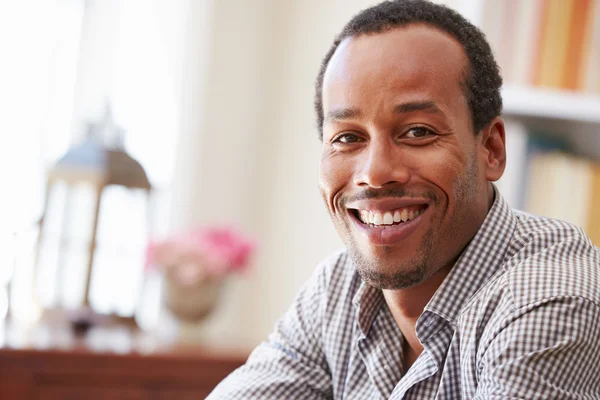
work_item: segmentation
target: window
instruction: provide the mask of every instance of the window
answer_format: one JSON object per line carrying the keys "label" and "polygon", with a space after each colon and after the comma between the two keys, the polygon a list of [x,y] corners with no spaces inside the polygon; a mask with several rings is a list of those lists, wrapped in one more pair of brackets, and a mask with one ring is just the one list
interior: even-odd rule
{"label": "window", "polygon": [[[126,131],[125,150],[143,165],[155,190],[147,210],[145,194],[116,187],[107,187],[101,205],[96,256],[91,288],[91,305],[99,311],[131,314],[134,310],[139,292],[143,253],[147,232],[157,235],[166,230],[178,124],[177,94],[179,73],[171,44],[179,39],[173,21],[185,13],[164,12],[169,7],[160,1],[25,0],[0,4],[0,41],[4,60],[11,60],[0,72],[0,105],[11,112],[0,114],[0,133],[10,149],[2,160],[2,170],[7,171],[10,193],[0,201],[0,215],[8,221],[0,237],[0,246],[15,250],[16,266],[11,289],[11,309],[15,318],[32,319],[38,312],[32,300],[32,289],[36,223],[40,216],[44,199],[45,170],[83,136],[82,127],[101,118],[101,114],[89,110],[102,110],[106,101],[110,102],[116,122]],[[56,261],[65,244],[50,238],[41,254],[38,287],[42,305],[56,304],[57,290],[62,291],[67,305],[74,305],[78,298],[73,282],[80,281],[85,270],[82,242],[69,249],[68,254],[60,263]],[[84,187],[73,189],[69,196],[74,206],[69,207],[72,239],[77,242],[78,234],[87,230],[84,216],[89,210],[91,193]],[[49,198],[49,211],[46,227],[50,233],[61,230],[67,187],[58,187]],[[12,263],[0,265],[9,276]],[[0,280],[0,318],[2,311],[2,284]],[[102,59],[102,68],[98,68],[98,59]],[[57,274],[58,263],[64,268]],[[110,36],[109,40],[101,40],[103,35]]]}

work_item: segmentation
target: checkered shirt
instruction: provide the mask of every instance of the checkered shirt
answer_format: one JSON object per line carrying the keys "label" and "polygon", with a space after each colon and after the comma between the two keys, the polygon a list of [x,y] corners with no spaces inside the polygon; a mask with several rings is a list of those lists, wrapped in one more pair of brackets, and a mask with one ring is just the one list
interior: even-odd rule
{"label": "checkered shirt", "polygon": [[496,199],[482,226],[424,310],[416,325],[417,337],[425,349],[409,370],[403,368],[403,335],[395,323],[380,291],[363,283],[346,251],[338,252],[319,265],[311,279],[305,284],[289,310],[278,322],[269,339],[254,350],[246,364],[231,374],[214,390],[209,399],[473,399],[600,399],[600,252],[579,228],[564,222],[512,211],[497,192]]}

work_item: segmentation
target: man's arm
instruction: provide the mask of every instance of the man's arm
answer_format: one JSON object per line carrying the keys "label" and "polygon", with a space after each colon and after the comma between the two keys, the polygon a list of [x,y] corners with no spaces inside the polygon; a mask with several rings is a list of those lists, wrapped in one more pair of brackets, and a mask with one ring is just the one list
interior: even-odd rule
{"label": "man's arm", "polygon": [[553,298],[520,310],[496,335],[480,359],[478,387],[475,399],[567,399],[600,398],[600,315],[600,307],[591,300],[573,296]]}
{"label": "man's arm", "polygon": [[294,398],[311,399],[321,399],[332,398],[331,378],[321,344],[322,312],[322,304],[326,296],[326,265],[322,264],[316,270],[312,277],[304,286],[288,311],[277,323],[274,331],[266,342],[262,343],[253,351],[246,364],[227,377],[209,396],[208,400],[265,399],[290,399]]}

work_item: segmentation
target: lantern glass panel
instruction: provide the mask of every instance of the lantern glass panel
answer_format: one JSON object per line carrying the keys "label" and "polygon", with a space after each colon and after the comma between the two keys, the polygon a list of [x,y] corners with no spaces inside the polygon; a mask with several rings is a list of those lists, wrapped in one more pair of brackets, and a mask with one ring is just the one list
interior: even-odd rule
{"label": "lantern glass panel", "polygon": [[114,313],[125,316],[130,316],[134,314],[142,280],[144,254],[144,250],[147,239],[148,223],[148,195],[146,191],[141,189],[129,189],[118,186],[108,186],[104,191],[100,206],[100,217],[98,227],[97,244],[93,266],[90,290],[90,305],[99,312],[108,313]]}

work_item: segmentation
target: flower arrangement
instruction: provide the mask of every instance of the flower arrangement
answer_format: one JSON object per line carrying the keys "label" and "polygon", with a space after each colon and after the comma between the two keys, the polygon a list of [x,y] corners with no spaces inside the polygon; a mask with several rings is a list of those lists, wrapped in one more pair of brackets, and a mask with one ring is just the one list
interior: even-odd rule
{"label": "flower arrangement", "polygon": [[247,267],[249,258],[253,252],[254,244],[250,239],[234,228],[224,227],[208,227],[206,228],[197,228],[174,236],[165,240],[150,243],[146,251],[146,269],[162,268],[168,273],[172,272],[172,276],[181,284],[185,286],[192,286],[202,280],[220,278],[232,272],[243,272]]}
{"label": "flower arrangement", "polygon": [[199,320],[211,311],[219,295],[221,284],[225,277],[232,273],[243,272],[247,269],[250,258],[255,248],[254,241],[233,227],[210,226],[192,229],[161,241],[151,242],[146,249],[146,271],[160,269],[165,275],[165,304],[178,318],[186,320]]}

